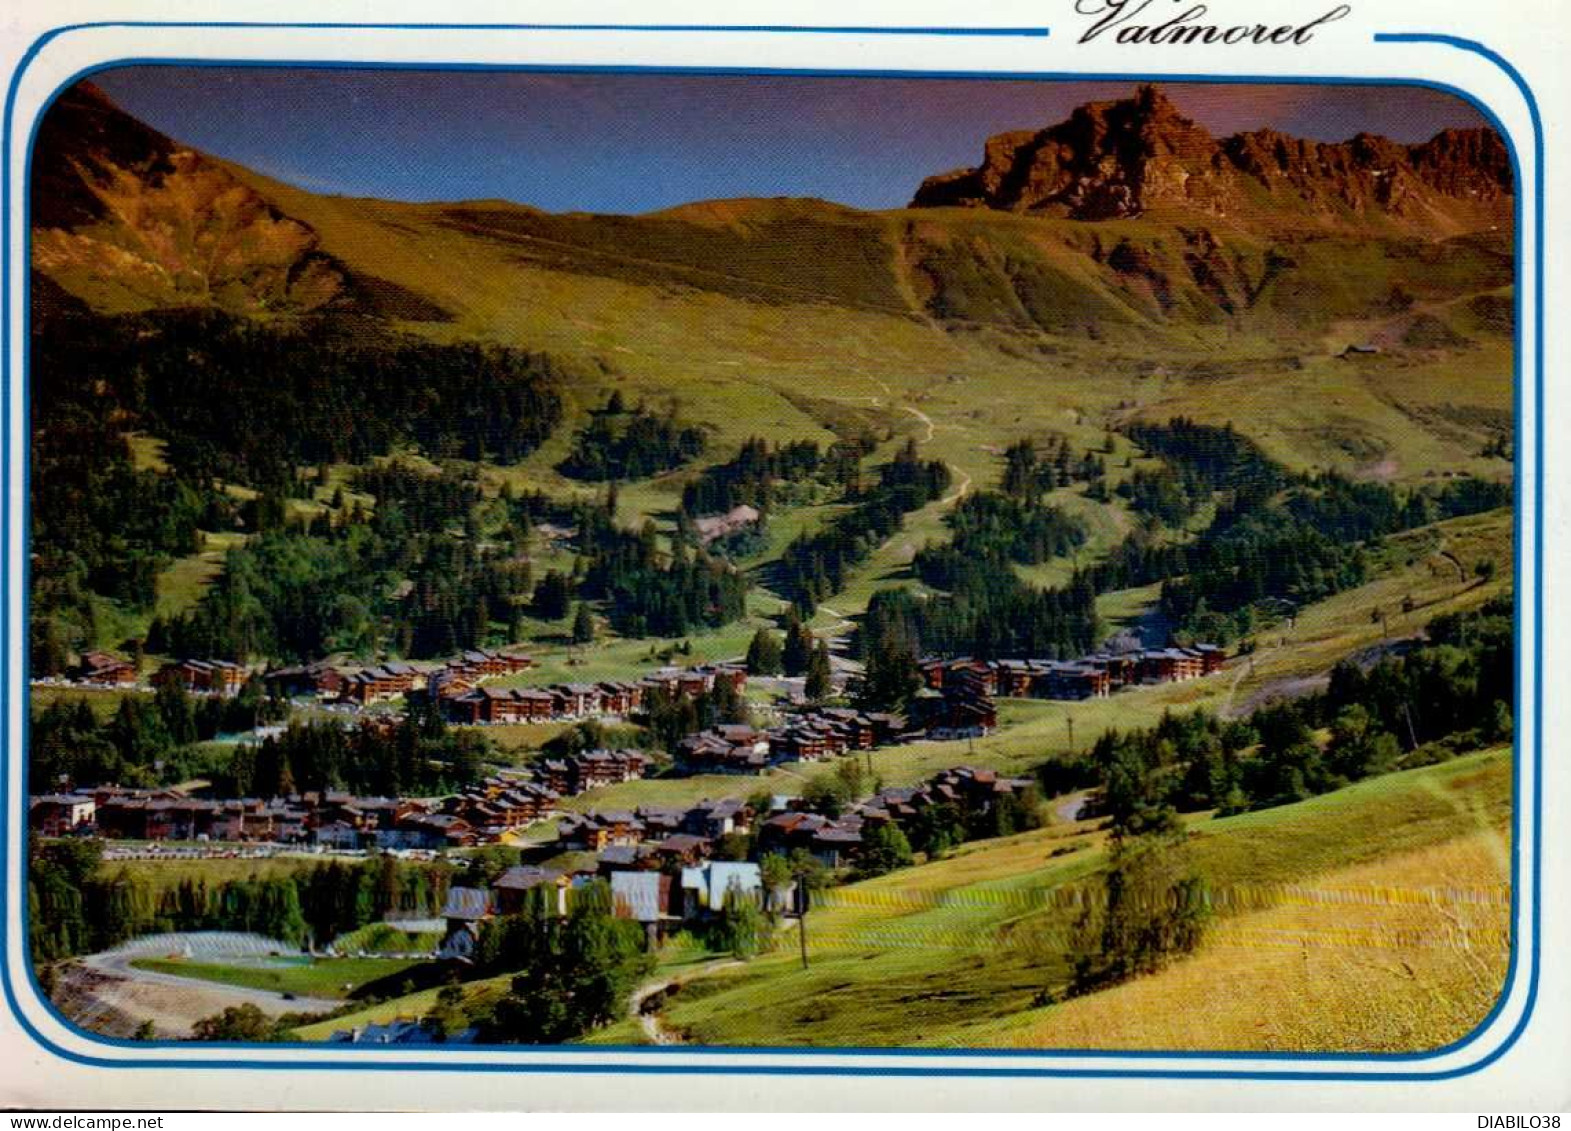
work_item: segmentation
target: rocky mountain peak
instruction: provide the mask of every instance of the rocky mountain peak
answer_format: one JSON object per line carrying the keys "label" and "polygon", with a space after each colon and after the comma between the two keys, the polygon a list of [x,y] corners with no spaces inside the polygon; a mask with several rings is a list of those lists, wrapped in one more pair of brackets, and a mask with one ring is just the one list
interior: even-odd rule
{"label": "rocky mountain peak", "polygon": [[986,140],[981,165],[927,178],[916,192],[912,207],[979,207],[1091,220],[1134,217],[1156,208],[1177,208],[1220,217],[1245,211],[1270,217],[1274,196],[1282,224],[1302,224],[1306,218],[1339,223],[1353,214],[1381,213],[1395,220],[1438,222],[1440,233],[1487,226],[1487,206],[1511,195],[1510,160],[1498,136],[1489,129],[1450,129],[1415,147],[1364,132],[1342,143],[1317,142],[1265,128],[1218,140],[1191,119],[1157,86],[1146,85],[1124,100],[1082,104],[1065,121],[1041,130],[1011,131]]}

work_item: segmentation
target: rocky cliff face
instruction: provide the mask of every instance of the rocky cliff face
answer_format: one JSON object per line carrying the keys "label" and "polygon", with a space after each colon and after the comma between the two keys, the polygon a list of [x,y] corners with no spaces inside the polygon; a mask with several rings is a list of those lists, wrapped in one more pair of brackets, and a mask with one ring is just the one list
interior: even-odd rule
{"label": "rocky cliff face", "polygon": [[314,230],[286,216],[210,158],[179,145],[120,111],[90,84],[83,83],[63,94],[42,121],[35,153],[33,196],[33,268],[66,291],[100,308],[129,310],[188,305],[215,306],[235,312],[305,311],[352,299],[355,288],[342,267],[320,251]]}
{"label": "rocky cliff face", "polygon": [[1509,157],[1499,137],[1491,130],[1447,130],[1421,145],[1408,146],[1365,133],[1343,143],[1325,144],[1264,130],[1218,139],[1182,114],[1161,90],[1147,85],[1129,100],[1082,105],[1064,122],[1039,131],[1014,131],[988,139],[980,166],[930,177],[916,191],[913,207],[963,206],[1049,214],[1083,220],[1125,218],[1168,207],[1212,215],[1268,215],[1279,208],[1284,225],[1384,217],[1403,225],[1439,224],[1438,235],[1485,226],[1513,193]]}

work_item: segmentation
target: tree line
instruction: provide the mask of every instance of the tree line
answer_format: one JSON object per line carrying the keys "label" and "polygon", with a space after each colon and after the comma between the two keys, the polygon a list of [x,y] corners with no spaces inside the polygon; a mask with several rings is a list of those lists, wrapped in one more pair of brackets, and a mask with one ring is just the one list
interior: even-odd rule
{"label": "tree line", "polygon": [[579,593],[585,599],[602,601],[613,627],[625,637],[680,636],[696,629],[717,627],[744,617],[748,582],[746,576],[729,563],[677,538],[668,552],[662,550],[652,521],[636,532],[621,528],[604,508],[585,508],[579,515],[579,543],[587,560]]}
{"label": "tree line", "polygon": [[554,888],[549,885],[527,892],[521,912],[483,922],[476,948],[477,972],[514,974],[503,997],[466,1019],[479,1027],[482,1040],[493,1043],[562,1044],[622,1017],[633,988],[654,969],[655,957],[647,948],[642,924],[614,916],[609,885],[599,880],[573,890],[567,916],[557,915]]}
{"label": "tree line", "polygon": [[[31,528],[34,559],[30,653],[35,673],[58,674],[72,653],[94,645],[101,634],[94,597],[108,598],[135,612],[152,607],[156,577],[173,559],[202,549],[202,531],[263,530],[283,524],[283,499],[300,494],[298,468],[363,462],[404,446],[434,458],[515,463],[552,433],[563,415],[559,387],[573,375],[551,356],[478,345],[435,345],[343,319],[265,324],[215,313],[173,312],[107,317],[79,313],[37,320],[33,337]],[[156,466],[138,469],[126,434],[156,436]],[[255,501],[238,502],[218,488],[235,483],[261,492]]]}
{"label": "tree line", "polygon": [[775,567],[776,588],[808,616],[821,601],[844,587],[849,571],[870,556],[873,551],[901,527],[905,514],[941,497],[951,482],[951,471],[942,460],[923,461],[912,438],[891,461],[878,468],[878,482],[860,491],[849,485],[845,498],[854,505],[817,532],[800,536],[788,545]]}
{"label": "tree line", "polygon": [[612,392],[603,408],[593,411],[587,424],[575,434],[569,454],[556,466],[561,473],[572,478],[595,481],[642,479],[688,463],[702,454],[708,444],[704,429],[679,423],[674,410],[661,417],[640,404],[628,411],[619,392]]}
{"label": "tree line", "polygon": [[809,501],[814,486],[843,489],[855,480],[861,459],[871,451],[867,443],[838,440],[822,451],[815,441],[795,441],[772,446],[761,437],[750,437],[731,460],[707,468],[683,488],[681,510],[693,516],[728,512],[740,505],[751,505],[765,515],[781,506]]}
{"label": "tree line", "polygon": [[29,943],[34,964],[100,951],[145,934],[205,930],[254,932],[293,946],[324,946],[335,938],[393,914],[412,918],[436,916],[444,904],[452,873],[448,865],[408,863],[386,855],[355,862],[332,861],[302,866],[290,872],[211,883],[197,876],[162,885],[124,866],[110,872],[102,865],[100,841],[71,839],[30,843],[28,883]]}
{"label": "tree line", "polygon": [[1134,530],[1102,561],[1083,572],[1097,593],[1163,582],[1160,608],[1180,634],[1223,642],[1249,634],[1261,608],[1274,602],[1291,606],[1307,604],[1363,583],[1368,578],[1367,545],[1383,537],[1439,521],[1510,505],[1513,495],[1510,484],[1466,478],[1404,490],[1377,482],[1356,482],[1334,472],[1295,476],[1263,454],[1250,440],[1233,431],[1175,418],[1164,425],[1142,424],[1127,429],[1131,439],[1162,458],[1165,470],[1150,473],[1138,488],[1130,481],[1131,506],[1140,509],[1137,492],[1153,492],[1147,514],[1167,506],[1155,499],[1172,488],[1173,518],[1188,519],[1203,502],[1216,501],[1216,514],[1206,530],[1189,541],[1176,541],[1147,529]]}
{"label": "tree line", "polygon": [[[440,344],[398,334],[373,324],[338,317],[267,323],[208,311],[184,311],[49,322],[35,341],[35,365],[61,378],[48,393],[85,400],[107,397],[140,428],[165,440],[165,459],[187,479],[238,482],[258,489],[283,487],[298,466],[340,463],[361,464],[400,447],[412,447],[431,458],[514,463],[538,447],[563,419],[562,386],[580,376],[550,355],[470,343]],[[82,391],[73,394],[63,387],[71,381]]]}
{"label": "tree line", "polygon": [[471,728],[449,727],[436,706],[410,709],[391,727],[365,723],[347,729],[339,722],[294,722],[279,735],[236,747],[224,774],[215,784],[225,797],[282,797],[305,791],[343,790],[357,794],[391,797],[436,795],[460,790],[481,781],[491,746],[487,736]]}
{"label": "tree line", "polygon": [[63,783],[94,784],[109,782],[144,788],[183,780],[219,769],[214,755],[201,756],[192,747],[226,733],[236,733],[285,717],[287,705],[267,697],[258,681],[252,680],[234,698],[208,697],[194,699],[178,681],[161,684],[152,696],[125,695],[113,715],[101,722],[86,700],[56,700],[30,717],[29,792],[46,793],[60,789]]}
{"label": "tree line", "polygon": [[1093,777],[1102,788],[1102,806],[1114,824],[1136,833],[1163,824],[1166,810],[1232,813],[1293,803],[1378,774],[1425,764],[1512,737],[1514,632],[1510,596],[1492,600],[1477,610],[1443,616],[1430,622],[1427,639],[1365,667],[1350,659],[1337,664],[1325,692],[1262,707],[1243,720],[1225,721],[1203,710],[1186,715],[1166,715],[1152,729],[1105,733],[1079,767],[1080,782]]}

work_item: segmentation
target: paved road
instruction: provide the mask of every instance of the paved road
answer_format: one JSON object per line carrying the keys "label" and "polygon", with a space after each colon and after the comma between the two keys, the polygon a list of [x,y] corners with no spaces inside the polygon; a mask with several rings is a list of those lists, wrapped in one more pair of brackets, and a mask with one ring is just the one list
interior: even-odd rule
{"label": "paved road", "polygon": [[106,976],[96,993],[108,1003],[135,1015],[139,998],[157,999],[157,1013],[185,1014],[191,1022],[235,1005],[254,1004],[270,1015],[294,1012],[317,1013],[337,1009],[342,1002],[314,997],[286,998],[282,993],[225,984],[138,968],[131,963],[138,958],[161,958],[173,955],[217,963],[239,959],[265,957],[272,951],[284,951],[286,945],[257,936],[200,932],[183,935],[162,935],[133,940],[116,949],[80,958],[82,966]]}

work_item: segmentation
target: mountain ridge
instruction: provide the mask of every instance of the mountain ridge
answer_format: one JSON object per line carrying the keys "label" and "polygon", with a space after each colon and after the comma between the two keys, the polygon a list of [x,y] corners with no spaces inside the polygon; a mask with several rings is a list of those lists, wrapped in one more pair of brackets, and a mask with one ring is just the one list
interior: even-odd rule
{"label": "mountain ridge", "polygon": [[[910,208],[869,211],[809,197],[743,198],[697,201],[638,215],[554,213],[507,201],[411,203],[316,193],[182,145],[121,111],[89,84],[80,84],[46,114],[35,163],[33,268],[62,292],[106,314],[203,305],[254,317],[354,312],[407,323],[462,322],[470,334],[492,336],[509,290],[556,302],[556,280],[607,290],[594,304],[611,315],[610,294],[636,294],[667,304],[693,294],[768,306],[817,304],[944,330],[1098,339],[1164,334],[1176,345],[1208,327],[1242,320],[1269,334],[1319,332],[1336,320],[1384,316],[1393,301],[1445,299],[1510,283],[1508,173],[1499,164],[1499,139],[1481,131],[1445,131],[1413,147],[1368,136],[1331,146],[1262,130],[1218,141],[1152,87],[1121,101],[1087,104],[1047,130],[1010,132],[988,139],[984,167],[929,179]],[[1369,169],[1399,158],[1403,168],[1378,192]],[[1312,156],[1318,169],[1354,170],[1340,181],[1301,173]],[[582,302],[554,317],[581,321]]]}
{"label": "mountain ridge", "polygon": [[1056,215],[1083,221],[1135,218],[1160,208],[1176,208],[1210,216],[1263,215],[1261,195],[1293,212],[1293,222],[1348,223],[1371,214],[1445,235],[1490,226],[1513,195],[1509,154],[1493,129],[1444,129],[1427,141],[1409,146],[1366,132],[1340,143],[1316,142],[1267,128],[1218,138],[1186,116],[1159,88],[1147,85],[1128,99],[1083,104],[1062,122],[1041,129],[1007,131],[986,139],[981,164],[928,177],[916,190],[911,207],[969,207]]}

